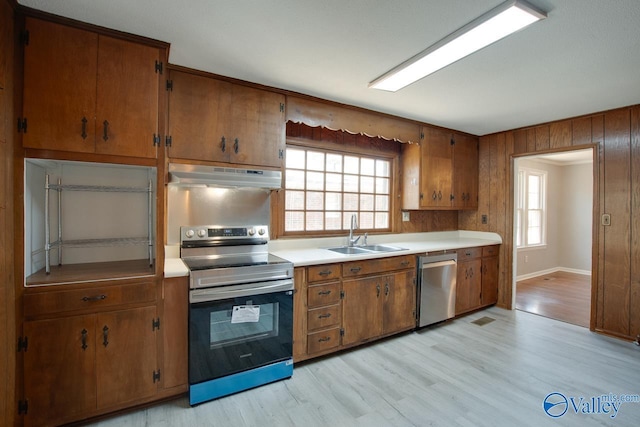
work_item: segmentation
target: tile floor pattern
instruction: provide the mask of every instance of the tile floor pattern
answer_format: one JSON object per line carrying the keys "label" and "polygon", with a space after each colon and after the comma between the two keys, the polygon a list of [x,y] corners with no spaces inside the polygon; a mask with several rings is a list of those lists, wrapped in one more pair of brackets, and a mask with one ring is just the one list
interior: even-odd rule
{"label": "tile floor pattern", "polygon": [[[584,398],[583,403],[603,394],[640,394],[640,347],[628,342],[593,333],[584,328],[519,311],[508,311],[495,307],[416,332],[404,334],[344,353],[297,365],[292,378],[190,408],[185,398],[115,417],[93,424],[100,427],[223,426],[301,426],[305,427],[326,426],[464,426],[639,426],[640,403],[623,403],[614,419],[608,414],[576,414],[569,399],[566,414],[553,419],[543,411],[543,401],[548,394],[558,392],[569,398]],[[471,322],[485,316],[496,320],[481,327]],[[561,404],[549,411],[562,409]]]}

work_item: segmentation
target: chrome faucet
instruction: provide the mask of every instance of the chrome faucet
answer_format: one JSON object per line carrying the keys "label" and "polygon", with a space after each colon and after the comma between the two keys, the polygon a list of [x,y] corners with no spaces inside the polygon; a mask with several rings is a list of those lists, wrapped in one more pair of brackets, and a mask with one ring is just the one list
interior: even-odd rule
{"label": "chrome faucet", "polygon": [[351,247],[355,245],[359,240],[361,236],[358,236],[358,237],[354,239],[354,237],[353,233],[355,229],[358,229],[358,222],[356,214],[352,214],[350,224],[350,229],[348,241],[348,246]]}

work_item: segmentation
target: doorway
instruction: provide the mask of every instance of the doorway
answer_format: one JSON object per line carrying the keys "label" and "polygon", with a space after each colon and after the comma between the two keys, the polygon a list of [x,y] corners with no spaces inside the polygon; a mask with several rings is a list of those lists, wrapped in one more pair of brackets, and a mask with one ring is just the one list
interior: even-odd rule
{"label": "doorway", "polygon": [[514,230],[513,279],[514,308],[520,310],[589,328],[591,308],[592,242],[594,194],[593,148],[585,149],[523,156],[514,159]]}

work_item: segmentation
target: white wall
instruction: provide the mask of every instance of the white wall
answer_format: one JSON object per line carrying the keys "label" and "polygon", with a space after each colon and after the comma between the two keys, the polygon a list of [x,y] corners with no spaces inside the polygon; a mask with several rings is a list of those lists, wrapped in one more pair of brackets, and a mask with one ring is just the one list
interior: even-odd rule
{"label": "white wall", "polygon": [[533,159],[522,158],[517,160],[516,166],[521,166],[547,171],[547,242],[546,246],[539,248],[518,249],[516,259],[516,277],[521,278],[531,277],[543,272],[560,269],[582,272],[587,272],[591,270],[591,238],[593,181],[591,164],[584,164],[560,166]]}

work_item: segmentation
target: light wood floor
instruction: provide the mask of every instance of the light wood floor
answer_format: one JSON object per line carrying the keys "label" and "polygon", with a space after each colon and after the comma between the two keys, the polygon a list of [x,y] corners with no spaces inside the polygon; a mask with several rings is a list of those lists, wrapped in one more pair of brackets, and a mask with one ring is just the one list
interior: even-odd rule
{"label": "light wood floor", "polygon": [[[352,351],[295,366],[292,378],[190,408],[185,398],[106,420],[96,425],[103,427],[128,426],[257,426],[262,427],[303,426],[455,426],[637,426],[640,418],[640,403],[624,403],[614,420],[605,415],[577,414],[570,410],[562,418],[552,419],[543,410],[543,399],[552,392],[559,392],[568,397],[590,397],[605,394],[640,394],[640,348],[631,343],[593,333],[583,328],[520,311],[508,311],[495,307],[417,332],[405,334]],[[471,322],[485,316],[495,319],[482,327]]]}
{"label": "light wood floor", "polygon": [[516,293],[516,309],[521,310],[585,327],[589,327],[590,317],[591,291],[591,276],[559,271],[557,272],[517,282]]}

